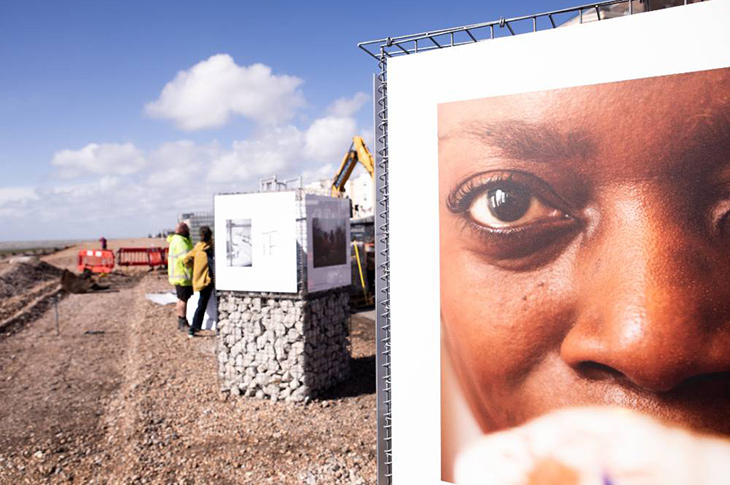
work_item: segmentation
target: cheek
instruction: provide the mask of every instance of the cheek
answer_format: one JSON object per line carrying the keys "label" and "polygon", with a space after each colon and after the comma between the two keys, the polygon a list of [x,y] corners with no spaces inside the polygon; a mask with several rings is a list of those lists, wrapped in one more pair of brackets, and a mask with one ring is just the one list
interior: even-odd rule
{"label": "cheek", "polygon": [[[532,272],[517,272],[498,269],[485,263],[479,254],[465,249],[457,238],[442,239],[441,256],[441,312],[446,341],[468,400],[477,408],[493,408],[519,391],[526,379],[541,369],[540,363],[550,355],[558,353],[562,340],[569,329],[575,309],[572,287],[572,276],[569,251],[548,265]],[[541,376],[549,381],[549,376]]]}

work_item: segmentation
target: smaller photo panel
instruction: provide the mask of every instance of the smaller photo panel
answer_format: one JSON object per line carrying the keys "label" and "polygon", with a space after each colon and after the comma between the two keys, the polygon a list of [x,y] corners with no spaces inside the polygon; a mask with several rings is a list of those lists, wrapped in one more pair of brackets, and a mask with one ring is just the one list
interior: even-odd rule
{"label": "smaller photo panel", "polygon": [[251,193],[245,194],[221,194],[215,196],[215,248],[216,260],[220,262],[216,272],[216,290],[294,293],[298,291],[296,194],[292,191],[284,192]]}
{"label": "smaller photo panel", "polygon": [[252,223],[251,219],[228,219],[226,222],[226,262],[228,267],[249,267],[253,266],[252,238]]}
{"label": "smaller photo panel", "polygon": [[346,264],[348,245],[346,238],[346,226],[348,221],[344,219],[324,218],[314,217],[312,221],[313,255],[313,266],[316,268],[334,266]]}
{"label": "smaller photo panel", "polygon": [[352,272],[351,265],[350,222],[350,199],[343,198],[309,195],[305,197],[306,208],[307,230],[306,252],[307,256],[307,291],[314,292],[349,286],[351,282]]}

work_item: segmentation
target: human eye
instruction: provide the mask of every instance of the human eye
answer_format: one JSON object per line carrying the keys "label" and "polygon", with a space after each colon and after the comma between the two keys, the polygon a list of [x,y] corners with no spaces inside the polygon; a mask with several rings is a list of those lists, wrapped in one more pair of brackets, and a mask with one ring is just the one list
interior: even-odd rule
{"label": "human eye", "polygon": [[571,215],[570,205],[557,195],[548,184],[536,176],[521,171],[495,171],[475,174],[458,184],[448,196],[446,203],[450,212],[461,217],[467,227],[474,230],[486,244],[482,251],[500,258],[518,258],[536,252],[541,248],[549,246],[567,232],[576,228],[578,224],[577,219]]}

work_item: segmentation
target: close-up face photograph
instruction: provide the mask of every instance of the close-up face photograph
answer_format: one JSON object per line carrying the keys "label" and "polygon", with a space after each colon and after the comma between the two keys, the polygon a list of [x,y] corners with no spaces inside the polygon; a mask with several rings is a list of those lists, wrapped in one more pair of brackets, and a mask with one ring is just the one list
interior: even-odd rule
{"label": "close-up face photograph", "polygon": [[730,238],[730,68],[490,98],[439,104],[438,129],[441,330],[444,368],[442,389],[459,389],[481,433],[505,430],[560,408],[603,404],[635,410],[671,425],[712,434],[730,435]]}

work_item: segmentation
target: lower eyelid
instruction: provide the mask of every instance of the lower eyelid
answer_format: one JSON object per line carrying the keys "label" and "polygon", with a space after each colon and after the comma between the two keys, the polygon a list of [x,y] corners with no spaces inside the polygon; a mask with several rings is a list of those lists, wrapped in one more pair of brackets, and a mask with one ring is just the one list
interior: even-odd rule
{"label": "lower eyelid", "polygon": [[498,236],[516,234],[526,232],[533,229],[538,230],[542,228],[557,226],[563,227],[565,226],[578,225],[579,223],[576,219],[563,213],[562,216],[558,217],[520,224],[515,224],[514,226],[496,227],[491,227],[480,224],[469,217],[465,215],[467,225],[471,225],[476,230],[482,230]]}
{"label": "lower eyelid", "polygon": [[553,221],[548,223],[541,223],[508,228],[493,229],[482,226],[470,221],[464,221],[464,228],[480,241],[480,246],[473,251],[489,258],[500,260],[518,259],[541,253],[554,251],[557,243],[561,241],[566,241],[571,234],[578,234],[580,227],[580,222],[572,218],[567,218]]}

